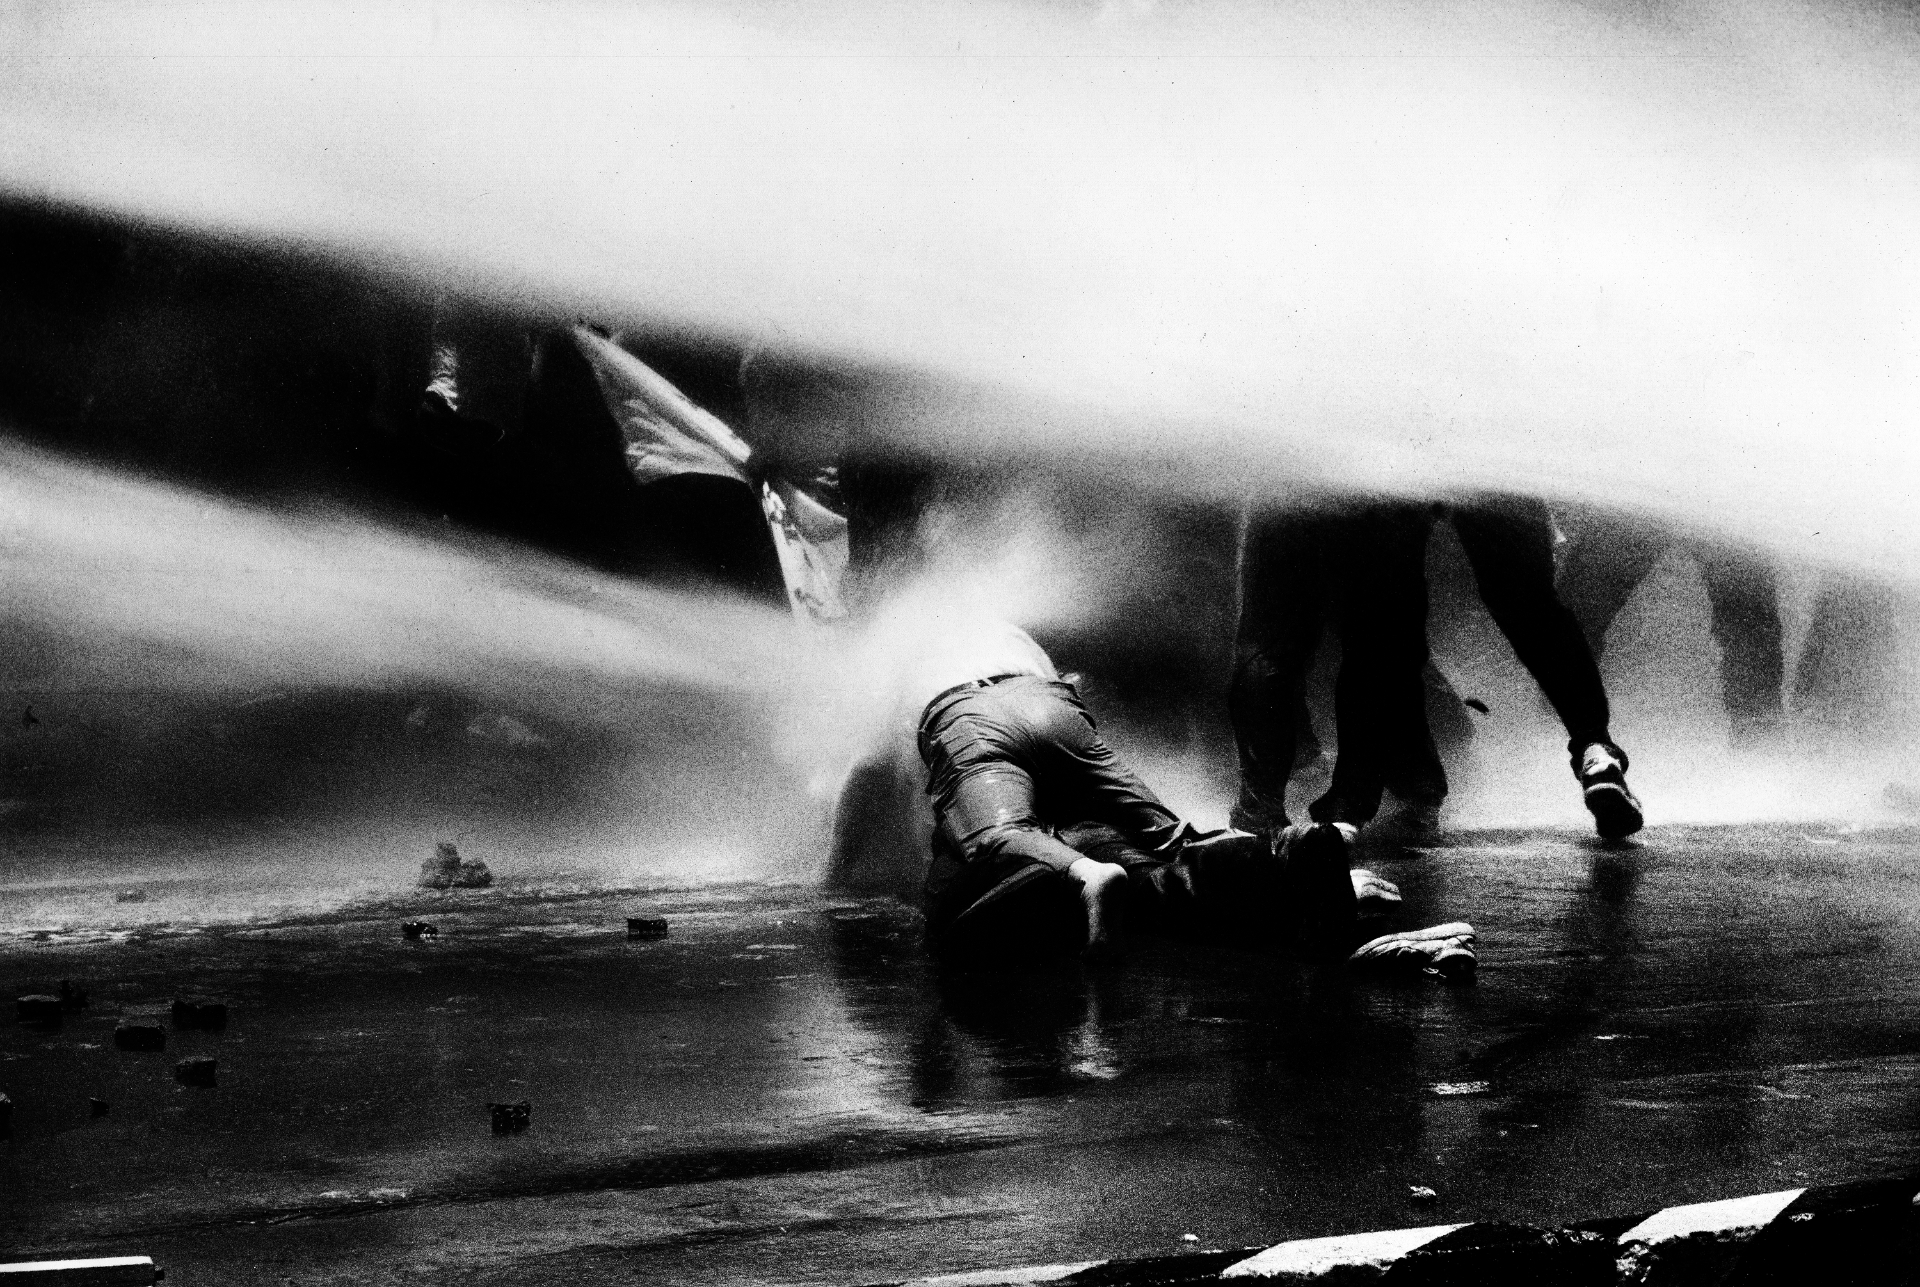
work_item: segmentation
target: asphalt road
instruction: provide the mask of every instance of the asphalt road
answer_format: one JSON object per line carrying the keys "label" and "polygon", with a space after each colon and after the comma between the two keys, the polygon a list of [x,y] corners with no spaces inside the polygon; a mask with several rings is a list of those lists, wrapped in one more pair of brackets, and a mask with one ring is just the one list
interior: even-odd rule
{"label": "asphalt road", "polygon": [[[1117,965],[942,976],[921,954],[911,912],[788,886],[692,892],[505,889],[402,896],[296,922],[28,935],[0,939],[0,979],[17,993],[82,980],[93,1002],[53,1028],[0,1024],[0,1088],[15,1101],[13,1139],[0,1148],[0,1245],[13,1255],[150,1253],[173,1283],[859,1283],[944,1270],[1233,1246],[1370,1228],[1490,1218],[1547,1222],[1883,1174],[1920,1159],[1920,832],[1743,828],[1656,829],[1636,848],[1608,852],[1573,834],[1475,833],[1433,850],[1372,861],[1407,892],[1396,926],[1466,918],[1481,932],[1479,983],[1365,978],[1193,945],[1146,944]],[[225,998],[232,1020],[221,1033],[170,1031],[164,1054],[116,1051],[112,1027],[189,992]],[[174,1061],[198,1053],[218,1057],[217,1089],[176,1084]],[[531,1102],[525,1134],[493,1136],[486,1102]],[[671,920],[665,941],[628,942],[623,918],[651,911]],[[397,926],[411,916],[436,922],[438,939],[409,944]],[[1437,1189],[1437,1203],[1410,1203],[1413,1184]]]}

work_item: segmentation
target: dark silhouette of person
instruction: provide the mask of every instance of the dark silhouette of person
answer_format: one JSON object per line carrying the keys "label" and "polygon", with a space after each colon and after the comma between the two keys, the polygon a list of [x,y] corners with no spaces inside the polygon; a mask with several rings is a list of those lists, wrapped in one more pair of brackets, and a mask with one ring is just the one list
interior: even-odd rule
{"label": "dark silhouette of person", "polygon": [[[1314,821],[1336,825],[1349,840],[1377,815],[1388,784],[1422,810],[1435,810],[1448,787],[1427,720],[1425,672],[1429,669],[1425,551],[1437,507],[1421,502],[1372,499],[1330,499],[1258,512],[1249,522],[1241,560],[1241,610],[1229,707],[1239,756],[1241,788],[1230,818],[1234,826],[1271,833],[1289,826],[1285,797],[1303,721],[1305,677],[1329,624],[1338,631],[1343,653],[1334,692],[1338,750],[1331,784],[1308,808]],[[1553,531],[1544,502],[1507,494],[1478,494],[1447,506],[1484,605],[1567,729],[1572,767],[1600,835],[1612,840],[1631,834],[1642,826],[1641,806],[1626,785],[1627,754],[1611,739],[1609,702],[1591,651],[1572,614],[1554,592]]]}

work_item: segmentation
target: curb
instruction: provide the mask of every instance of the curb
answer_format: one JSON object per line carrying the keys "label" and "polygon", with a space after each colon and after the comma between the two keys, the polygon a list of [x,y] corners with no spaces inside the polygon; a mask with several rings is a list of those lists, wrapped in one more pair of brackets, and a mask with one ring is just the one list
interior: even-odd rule
{"label": "curb", "polygon": [[1330,1286],[1378,1282],[1394,1287],[1484,1287],[1544,1283],[1583,1287],[1642,1287],[1710,1283],[1746,1287],[1812,1283],[1907,1284],[1920,1281],[1920,1170],[1898,1177],[1747,1196],[1548,1228],[1488,1222],[1400,1229],[1285,1242],[1269,1246],[1153,1257],[996,1269],[888,1282],[871,1287],[1165,1287],[1259,1281]]}

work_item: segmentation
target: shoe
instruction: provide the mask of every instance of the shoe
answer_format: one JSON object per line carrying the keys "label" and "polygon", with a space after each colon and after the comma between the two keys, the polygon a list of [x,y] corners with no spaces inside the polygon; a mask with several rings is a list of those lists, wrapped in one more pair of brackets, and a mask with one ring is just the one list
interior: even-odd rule
{"label": "shoe", "polygon": [[1386,935],[1367,942],[1349,956],[1349,962],[1355,966],[1417,969],[1453,981],[1464,981],[1473,977],[1477,968],[1477,959],[1474,951],[1475,931],[1469,923],[1454,922],[1418,930]]}
{"label": "shoe", "polygon": [[1624,752],[1606,742],[1596,742],[1587,745],[1581,753],[1576,768],[1587,808],[1594,817],[1598,835],[1607,840],[1622,839],[1640,830],[1645,823],[1640,803],[1627,786],[1624,777],[1628,762]]}
{"label": "shoe", "polygon": [[1322,824],[1291,828],[1276,841],[1284,859],[1282,901],[1293,930],[1292,939],[1296,953],[1309,960],[1336,959],[1347,952],[1359,914],[1349,860],[1349,848],[1358,830],[1347,824]]}

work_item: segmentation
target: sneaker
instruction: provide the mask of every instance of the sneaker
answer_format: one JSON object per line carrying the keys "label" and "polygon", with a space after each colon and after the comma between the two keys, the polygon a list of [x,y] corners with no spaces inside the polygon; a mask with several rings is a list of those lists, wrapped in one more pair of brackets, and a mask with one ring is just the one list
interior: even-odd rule
{"label": "sneaker", "polygon": [[1358,914],[1355,888],[1349,865],[1349,848],[1358,830],[1347,824],[1318,824],[1290,829],[1277,840],[1285,861],[1283,876],[1283,906],[1292,925],[1295,951],[1308,960],[1337,958],[1346,952]]}
{"label": "sneaker", "polygon": [[1477,959],[1474,951],[1475,931],[1469,923],[1454,922],[1418,930],[1386,935],[1371,940],[1352,953],[1348,959],[1354,966],[1414,969],[1453,981],[1464,981],[1473,977],[1477,967]]}
{"label": "sneaker", "polygon": [[1596,742],[1587,745],[1581,753],[1577,770],[1586,806],[1594,817],[1598,834],[1604,839],[1615,840],[1630,836],[1642,828],[1644,821],[1640,803],[1628,788],[1624,778],[1628,762],[1625,753],[1608,743]]}

